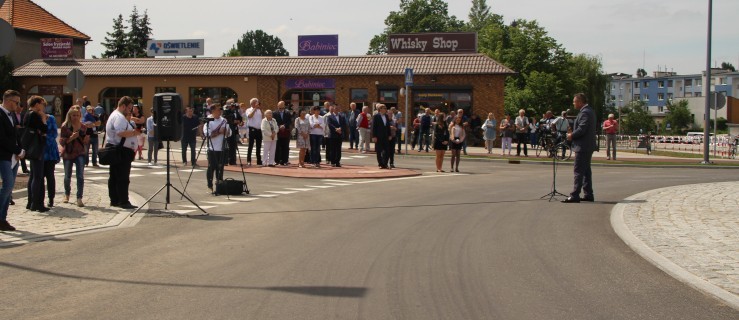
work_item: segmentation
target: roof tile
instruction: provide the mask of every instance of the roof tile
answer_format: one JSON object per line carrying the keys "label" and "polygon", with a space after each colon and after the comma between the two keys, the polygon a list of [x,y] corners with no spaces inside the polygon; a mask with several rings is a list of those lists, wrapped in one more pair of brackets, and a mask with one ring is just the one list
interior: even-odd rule
{"label": "roof tile", "polygon": [[90,37],[74,28],[30,0],[6,0],[0,8],[0,18],[4,19],[10,23],[14,28],[19,29],[43,33],[85,40],[91,40]]}

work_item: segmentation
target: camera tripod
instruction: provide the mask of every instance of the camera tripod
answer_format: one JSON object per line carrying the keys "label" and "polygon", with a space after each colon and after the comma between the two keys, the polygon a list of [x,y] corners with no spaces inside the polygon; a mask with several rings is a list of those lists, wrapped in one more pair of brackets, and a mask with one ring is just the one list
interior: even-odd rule
{"label": "camera tripod", "polygon": [[192,204],[202,211],[205,216],[209,214],[203,209],[189,197],[187,196],[181,191],[171,184],[170,175],[170,142],[168,139],[166,142],[166,150],[167,154],[166,165],[166,182],[164,186],[163,186],[143,203],[141,206],[131,213],[130,218],[134,215],[157,195],[166,188],[167,191],[166,194],[165,210],[167,210],[170,202],[170,188],[178,192],[181,196],[185,198]]}

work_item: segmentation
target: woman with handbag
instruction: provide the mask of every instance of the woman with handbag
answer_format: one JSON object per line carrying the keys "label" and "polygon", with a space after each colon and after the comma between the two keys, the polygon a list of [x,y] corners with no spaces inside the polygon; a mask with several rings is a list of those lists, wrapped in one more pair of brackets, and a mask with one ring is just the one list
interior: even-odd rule
{"label": "woman with handbag", "polygon": [[84,165],[86,154],[86,147],[89,137],[86,133],[86,129],[81,122],[81,111],[79,107],[73,106],[68,112],[65,120],[62,126],[60,136],[60,143],[64,149],[62,156],[64,164],[64,203],[68,203],[71,192],[71,182],[72,166],[75,165],[77,191],[76,196],[76,203],[79,208],[84,206],[82,199],[84,187]]}
{"label": "woman with handbag", "polygon": [[264,146],[263,147],[263,154],[262,158],[265,166],[274,167],[276,163],[275,155],[276,149],[276,141],[277,137],[278,127],[277,121],[273,117],[273,112],[270,110],[266,110],[264,114],[265,118],[261,121],[261,129],[263,138],[262,138]]}
{"label": "woman with handbag", "polygon": [[299,117],[295,119],[294,127],[293,128],[296,132],[296,146],[299,150],[299,162],[298,167],[305,168],[305,160],[306,154],[310,148],[310,133],[311,127],[309,121],[306,117],[306,110],[301,109],[299,112]]}
{"label": "woman with handbag", "polygon": [[58,133],[58,129],[55,117],[51,114],[48,114],[47,124],[46,147],[44,154],[44,175],[46,182],[48,201],[47,207],[53,207],[54,203],[56,182],[55,177],[55,167],[60,161],[60,155],[57,141]]}
{"label": "woman with handbag", "polygon": [[44,165],[43,156],[46,144],[47,123],[47,114],[44,112],[46,103],[45,99],[39,96],[32,96],[28,101],[29,111],[24,120],[24,125],[26,129],[23,135],[21,143],[23,147],[27,152],[26,157],[30,162],[31,169],[28,186],[28,203],[26,207],[32,211],[45,212],[51,210],[44,206]]}
{"label": "woman with handbag", "polygon": [[142,107],[137,104],[135,104],[130,115],[132,121],[133,121],[138,132],[136,138],[138,142],[138,146],[135,152],[138,153],[138,160],[143,160],[143,147],[146,140],[145,133],[145,129],[146,119],[143,114]]}

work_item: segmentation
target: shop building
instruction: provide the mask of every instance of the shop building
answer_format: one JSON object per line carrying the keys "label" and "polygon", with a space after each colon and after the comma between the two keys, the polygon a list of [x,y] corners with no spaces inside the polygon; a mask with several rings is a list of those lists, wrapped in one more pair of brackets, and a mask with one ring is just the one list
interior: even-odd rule
{"label": "shop building", "polygon": [[414,84],[409,91],[411,114],[415,115],[422,108],[440,109],[445,112],[452,109],[461,109],[483,116],[492,111],[499,119],[503,113],[505,77],[515,72],[483,54],[438,54],[426,55],[411,54],[403,55],[338,56],[334,57],[238,57],[175,59],[113,59],[35,60],[16,69],[13,74],[20,84],[20,92],[26,96],[35,94],[43,96],[49,101],[62,102],[60,113],[65,113],[74,100],[73,93],[66,85],[66,76],[74,67],[85,73],[85,84],[78,96],[88,96],[93,104],[100,102],[109,112],[121,96],[132,96],[149,111],[154,94],[164,92],[177,92],[189,106],[202,106],[208,96],[218,103],[230,98],[247,103],[250,98],[257,96],[268,109],[274,107],[278,101],[284,101],[294,108],[320,106],[327,101],[346,106],[353,102],[360,106],[381,103],[405,111],[405,97],[401,95],[405,82],[404,71],[406,67],[414,68]]}

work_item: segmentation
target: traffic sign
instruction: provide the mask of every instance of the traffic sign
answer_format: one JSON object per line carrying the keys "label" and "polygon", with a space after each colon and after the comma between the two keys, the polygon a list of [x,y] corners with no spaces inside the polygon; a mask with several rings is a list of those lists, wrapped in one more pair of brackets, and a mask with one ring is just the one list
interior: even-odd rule
{"label": "traffic sign", "polygon": [[0,56],[4,56],[10,53],[15,43],[16,37],[15,31],[11,25],[6,21],[0,18]]}
{"label": "traffic sign", "polygon": [[75,68],[71,70],[67,76],[67,86],[74,91],[80,91],[84,86],[85,79],[84,75],[81,70]]}
{"label": "traffic sign", "polygon": [[710,99],[710,108],[715,110],[719,110],[723,108],[726,104],[726,96],[721,92],[711,92]]}
{"label": "traffic sign", "polygon": [[413,69],[411,68],[406,68],[405,71],[405,85],[408,86],[413,86]]}

